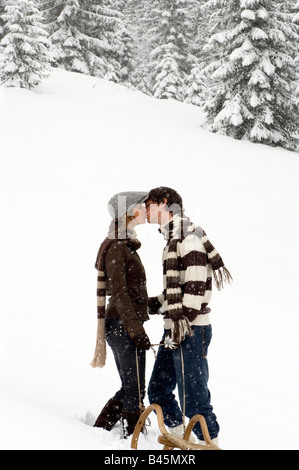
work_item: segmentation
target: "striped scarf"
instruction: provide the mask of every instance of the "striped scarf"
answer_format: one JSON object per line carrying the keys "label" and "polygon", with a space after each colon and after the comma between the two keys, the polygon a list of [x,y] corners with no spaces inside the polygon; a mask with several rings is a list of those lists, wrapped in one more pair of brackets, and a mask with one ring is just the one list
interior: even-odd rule
{"label": "striped scarf", "polygon": [[182,242],[188,235],[194,234],[200,238],[206,251],[207,261],[212,267],[213,279],[219,291],[224,287],[224,282],[230,283],[232,278],[228,270],[227,270],[221,257],[208,238],[206,234],[200,227],[196,227],[188,218],[175,215],[166,226],[160,229],[160,232],[164,234],[165,238],[168,239],[168,250],[166,262],[166,294],[169,310],[169,316],[173,321],[174,325],[171,334],[171,341],[178,345],[182,342],[186,335],[192,335],[189,321],[183,314],[183,293],[180,282],[180,276],[177,249],[178,242]]}
{"label": "striped scarf", "polygon": [[[111,294],[107,288],[107,285],[105,273],[105,257],[110,247],[117,239],[112,239],[108,236],[101,245],[96,260],[95,267],[98,271],[97,282],[97,315],[98,321],[96,347],[93,360],[90,365],[94,368],[101,368],[105,366],[107,353],[106,348],[105,322],[106,308],[106,296]],[[125,239],[119,239],[119,241],[135,249],[140,248],[141,244],[139,240],[135,238],[129,238]],[[127,232],[132,236],[136,236],[136,232]]]}
{"label": "striped scarf", "polygon": [[101,368],[105,366],[107,353],[106,350],[105,323],[106,296],[107,294],[105,272],[105,256],[109,249],[111,245],[115,240],[112,240],[107,237],[101,245],[97,257],[95,267],[98,271],[97,282],[97,316],[98,320],[97,335],[96,346],[93,360],[90,365],[94,368]]}

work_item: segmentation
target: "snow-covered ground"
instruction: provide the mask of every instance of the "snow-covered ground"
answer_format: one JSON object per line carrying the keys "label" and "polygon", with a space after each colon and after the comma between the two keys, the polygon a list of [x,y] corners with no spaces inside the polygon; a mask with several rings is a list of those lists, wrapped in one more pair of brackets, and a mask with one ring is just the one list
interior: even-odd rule
{"label": "snow-covered ground", "polygon": [[[130,449],[130,442],[122,440],[119,425],[110,433],[91,427],[105,401],[119,388],[119,380],[110,350],[106,369],[94,371],[89,365],[94,351],[96,327],[95,271],[93,267],[99,244],[105,236],[109,221],[106,202],[115,192],[129,190],[147,190],[160,185],[175,187],[183,196],[187,215],[204,228],[224,259],[234,278],[234,285],[219,293],[215,290],[212,303],[214,336],[209,355],[213,404],[221,426],[220,444],[223,449],[299,449],[299,392],[298,359],[299,308],[298,245],[299,219],[298,154],[208,133],[199,127],[202,117],[200,108],[180,102],[157,100],[109,82],[77,74],[54,70],[51,77],[32,92],[18,89],[2,89],[0,107],[0,205],[1,304],[0,329],[0,449]],[[164,242],[156,227],[147,225],[137,228],[142,243],[141,256],[147,271],[149,293],[154,296],[162,291],[161,254]],[[147,435],[140,438],[140,449],[160,449],[156,419],[152,416],[152,425]],[[152,342],[157,343],[162,335],[163,322],[161,318],[154,318],[145,326]],[[147,354],[147,376],[149,380],[155,357],[150,350]]]}

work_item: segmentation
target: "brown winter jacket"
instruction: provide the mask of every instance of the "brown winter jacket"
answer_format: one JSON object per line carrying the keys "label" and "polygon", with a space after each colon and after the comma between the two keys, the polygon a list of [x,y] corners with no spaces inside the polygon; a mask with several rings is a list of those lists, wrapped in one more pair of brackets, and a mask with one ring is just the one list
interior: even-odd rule
{"label": "brown winter jacket", "polygon": [[106,318],[114,318],[121,319],[128,333],[132,339],[144,332],[143,323],[149,319],[148,314],[148,299],[145,270],[137,251],[142,244],[137,240],[131,239],[126,240],[117,240],[111,244],[105,256],[105,270],[107,286],[107,293],[111,296],[106,311]]}

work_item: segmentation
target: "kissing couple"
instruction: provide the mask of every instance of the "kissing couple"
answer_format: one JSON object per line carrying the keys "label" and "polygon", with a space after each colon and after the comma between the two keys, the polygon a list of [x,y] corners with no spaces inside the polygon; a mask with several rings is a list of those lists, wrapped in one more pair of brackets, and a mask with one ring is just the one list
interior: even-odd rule
{"label": "kissing couple", "polygon": [[[208,387],[209,371],[207,357],[212,335],[209,304],[211,300],[213,279],[219,291],[225,282],[231,282],[232,278],[221,257],[203,230],[184,215],[183,200],[175,190],[167,187],[158,187],[148,192],[124,192],[114,195],[110,200],[108,206],[112,219],[107,236],[100,247],[95,266],[98,272],[97,296],[98,302],[97,312],[98,318],[97,342],[92,367],[104,367],[106,358],[106,341],[112,350],[121,382],[121,388],[104,406],[94,426],[110,431],[121,420],[125,438],[132,435],[141,413],[146,392],[145,374],[146,352],[152,346],[144,326],[150,315],[161,314],[164,318],[164,330],[148,389],[149,404],[155,403],[161,406],[165,424],[176,438],[184,435],[184,412],[189,419],[197,414],[204,415],[211,438],[218,446],[219,425],[211,403],[211,396]],[[136,235],[136,227],[147,222],[151,224],[158,224],[160,232],[167,242],[162,255],[163,292],[156,297],[148,297],[145,270],[138,253],[141,244]],[[201,444],[204,440],[199,422],[194,429],[193,439]],[[174,395],[177,386],[180,405]]]}

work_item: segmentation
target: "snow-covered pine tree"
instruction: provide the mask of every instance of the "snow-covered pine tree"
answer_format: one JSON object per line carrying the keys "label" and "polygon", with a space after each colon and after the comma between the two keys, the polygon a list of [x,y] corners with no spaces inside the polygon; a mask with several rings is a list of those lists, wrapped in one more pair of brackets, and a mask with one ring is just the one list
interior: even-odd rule
{"label": "snow-covered pine tree", "polygon": [[[151,52],[150,57],[151,60],[150,65],[152,72],[151,76],[152,88],[156,97],[171,98],[183,100],[183,92],[182,87],[191,70],[193,61],[190,55],[190,45],[189,36],[191,21],[188,8],[192,0],[157,0],[153,3],[152,10],[152,27],[150,31]],[[168,80],[166,73],[171,73]]]}
{"label": "snow-covered pine tree", "polygon": [[193,56],[197,58],[197,63],[201,66],[205,61],[205,52],[203,49],[206,42],[206,39],[209,34],[208,27],[209,19],[206,11],[203,7],[207,0],[194,0],[190,7],[191,15],[191,36],[192,40],[190,44],[190,49]]}
{"label": "snow-covered pine tree", "polygon": [[89,69],[87,65],[83,47],[82,46],[82,25],[81,8],[79,0],[67,0],[63,3],[63,7],[57,19],[55,30],[51,37],[54,53],[54,58],[57,65],[66,69],[67,70],[89,74]]}
{"label": "snow-covered pine tree", "polygon": [[205,86],[202,73],[202,65],[195,64],[191,71],[191,73],[187,79],[185,97],[186,95],[185,102],[193,104],[199,106],[203,106],[204,100]]}
{"label": "snow-covered pine tree", "polygon": [[3,16],[5,12],[5,5],[4,0],[0,0],[0,41],[1,41],[4,35],[4,29],[5,23],[3,17]]}
{"label": "snow-covered pine tree", "polygon": [[205,43],[207,34],[206,32],[207,24],[207,20],[204,16],[202,6],[205,2],[205,0],[195,0],[190,3],[189,7],[191,19],[190,28],[190,41],[189,45],[191,57],[193,57],[192,69],[186,79],[185,101],[200,106],[202,103],[202,93],[204,93],[204,81],[201,72],[206,62],[205,55],[203,48]]}
{"label": "snow-covered pine tree", "polygon": [[146,94],[152,95],[149,77],[150,76],[149,59],[150,50],[148,33],[151,23],[151,9],[148,0],[127,0],[123,9],[126,20],[126,24],[129,30],[132,41],[132,53],[131,66],[130,81],[134,87]]}
{"label": "snow-covered pine tree", "polygon": [[126,0],[105,0],[105,6],[111,10],[113,16],[117,16],[117,21],[113,24],[110,30],[110,34],[107,38],[108,42],[114,49],[115,69],[118,69],[118,81],[130,84],[135,64],[134,57],[134,49],[133,40],[128,20],[125,14],[125,10]]}
{"label": "snow-covered pine tree", "polygon": [[295,67],[293,58],[294,42],[294,33],[290,25],[281,22],[274,7],[273,0],[209,0],[206,4],[210,17],[210,29],[213,33],[208,41],[207,50],[216,52],[216,60],[210,63],[205,69],[209,87],[205,107],[208,127],[211,131],[226,134],[238,139],[246,138],[253,142],[258,142],[274,146],[281,146],[292,149],[297,149],[297,142],[293,136],[298,132],[298,116],[295,111],[294,100],[292,93]]}
{"label": "snow-covered pine tree", "polygon": [[121,60],[123,53],[123,46],[121,42],[121,36],[124,26],[122,19],[122,14],[113,8],[111,0],[80,0],[82,7],[82,17],[83,21],[82,30],[82,43],[86,52],[86,59],[91,75],[95,76],[104,77],[113,81],[120,81],[122,76],[122,67]]}
{"label": "snow-covered pine tree", "polygon": [[282,13],[287,13],[287,14],[291,13],[292,10],[294,6],[294,0],[277,0],[274,2],[274,6],[276,10]]}
{"label": "snow-covered pine tree", "polygon": [[183,101],[184,97],[184,85],[183,81],[180,76],[178,65],[173,55],[173,51],[171,49],[168,51],[165,49],[163,53],[163,57],[161,59],[156,65],[154,70],[155,80],[153,87],[154,97],[162,99],[175,99],[179,101]]}
{"label": "snow-covered pine tree", "polygon": [[147,63],[142,63],[139,57],[139,61],[136,64],[135,68],[131,76],[131,82],[134,87],[143,93],[148,94],[146,95],[152,96],[153,94],[149,78],[149,68]]}
{"label": "snow-covered pine tree", "polygon": [[51,37],[56,52],[55,57],[57,64],[67,70],[84,73],[89,75],[101,77],[110,77],[119,82],[122,74],[122,69],[121,58],[123,54],[123,45],[121,42],[121,36],[124,30],[121,13],[111,8],[109,0],[66,0],[63,8],[57,20],[57,25],[54,32]]}
{"label": "snow-covered pine tree", "polygon": [[[293,22],[297,27],[297,32],[299,28],[299,2],[298,0],[294,7],[294,11]],[[296,59],[298,63],[298,68],[299,66],[299,44],[297,44],[297,48]],[[299,67],[297,70],[298,76],[297,78],[299,79]]]}
{"label": "snow-covered pine tree", "polygon": [[119,38],[120,48],[118,52],[120,65],[121,66],[120,75],[120,81],[126,83],[131,83],[131,79],[134,69],[135,64],[134,57],[132,36],[131,35],[129,29],[126,24],[126,20],[123,16],[122,25],[119,30]]}
{"label": "snow-covered pine tree", "polygon": [[290,52],[295,59],[299,52],[298,33],[299,35],[299,19],[296,19],[297,14],[299,9],[299,2],[296,0],[278,0],[275,2],[275,6],[278,19],[282,25],[285,24],[294,31],[293,38],[291,42],[292,47]]}
{"label": "snow-covered pine tree", "polygon": [[[290,40],[291,45],[290,52],[295,62],[295,67],[293,80],[292,87],[292,93],[296,107],[296,114],[299,115],[299,12],[299,1],[295,0],[275,0],[275,6],[278,18],[282,25],[285,24],[290,28],[293,29],[293,39]],[[298,12],[298,17],[296,17]]]}
{"label": "snow-covered pine tree", "polygon": [[58,18],[62,11],[65,5],[65,0],[48,0],[46,1],[40,0],[40,10],[43,16],[44,20],[45,26],[50,36],[59,28],[58,22]]}
{"label": "snow-covered pine tree", "polygon": [[[292,21],[296,28],[296,31],[298,34],[299,30],[299,1],[297,0],[292,11],[293,17],[292,16]],[[296,57],[297,67],[297,78],[299,81],[299,43],[297,43]]]}
{"label": "snow-covered pine tree", "polygon": [[6,7],[4,17],[6,35],[2,38],[1,45],[2,49],[0,63],[1,61],[0,79],[1,83],[9,87],[17,87],[30,89],[37,85],[50,74],[50,65],[52,58],[50,51],[51,44],[48,38],[48,34],[45,30],[42,21],[42,17],[34,2],[30,0],[17,0],[15,4]]}
{"label": "snow-covered pine tree", "polygon": [[[295,60],[296,70],[296,83],[295,96],[295,100],[297,112],[298,115],[299,113],[299,44],[297,44],[297,51]],[[297,27],[299,30],[299,2],[298,0],[294,7],[294,13],[293,22]]]}

